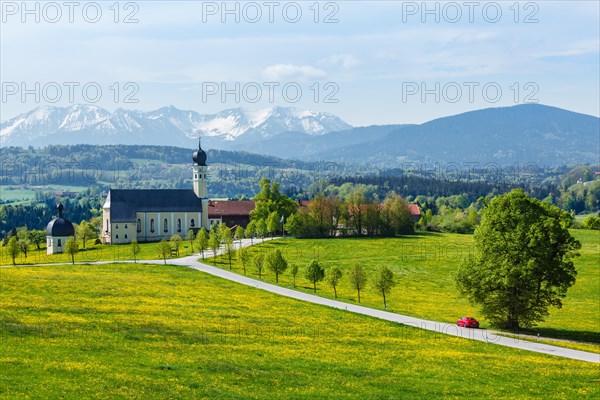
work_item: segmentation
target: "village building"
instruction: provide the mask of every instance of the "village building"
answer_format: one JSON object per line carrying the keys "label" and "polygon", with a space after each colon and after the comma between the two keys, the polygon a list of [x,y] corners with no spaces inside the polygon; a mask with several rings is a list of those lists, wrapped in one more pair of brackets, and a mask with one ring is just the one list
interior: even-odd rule
{"label": "village building", "polygon": [[213,201],[209,201],[208,210],[209,219],[211,226],[217,224],[223,223],[232,228],[239,226],[246,228],[250,221],[250,213],[255,207],[255,200],[221,201]]}

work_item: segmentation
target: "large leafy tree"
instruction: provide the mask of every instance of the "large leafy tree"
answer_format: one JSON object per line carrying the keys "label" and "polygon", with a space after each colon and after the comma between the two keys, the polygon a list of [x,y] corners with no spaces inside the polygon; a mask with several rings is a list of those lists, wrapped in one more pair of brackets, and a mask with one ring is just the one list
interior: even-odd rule
{"label": "large leafy tree", "polygon": [[355,231],[356,235],[361,236],[363,233],[367,211],[367,206],[369,202],[363,187],[357,187],[350,192],[346,198],[345,205],[346,223],[347,227]]}
{"label": "large leafy tree", "polygon": [[251,219],[255,221],[262,219],[266,221],[271,213],[275,212],[279,219],[282,215],[286,219],[296,211],[297,206],[296,202],[280,192],[280,186],[278,182],[271,182],[268,178],[264,178],[259,181],[260,191],[254,198],[256,201],[255,209],[251,211]]}
{"label": "large leafy tree", "polygon": [[481,223],[475,234],[475,252],[463,262],[456,275],[457,287],[462,294],[466,295],[472,304],[479,304],[482,312],[494,326],[516,329],[522,326],[530,326],[546,317],[550,306],[560,308],[568,288],[575,283],[576,272],[573,261],[581,244],[570,235],[567,228],[570,222],[570,215],[556,207],[530,197],[519,188],[492,200],[484,210]]}
{"label": "large leafy tree", "polygon": [[278,226],[280,217],[278,216],[277,212],[273,211],[275,212],[270,213],[266,221],[267,231],[272,235],[270,236],[275,236]]}
{"label": "large leafy tree", "polygon": [[406,200],[394,193],[390,193],[385,199],[381,208],[381,217],[388,232],[393,235],[414,233],[414,223]]}

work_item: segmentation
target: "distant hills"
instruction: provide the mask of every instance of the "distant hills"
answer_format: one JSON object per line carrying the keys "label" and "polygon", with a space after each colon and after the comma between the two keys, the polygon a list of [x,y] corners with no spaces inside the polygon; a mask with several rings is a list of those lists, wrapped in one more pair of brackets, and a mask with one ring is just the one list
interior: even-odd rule
{"label": "distant hills", "polygon": [[320,160],[324,159],[341,162],[359,162],[382,166],[399,166],[411,162],[442,163],[446,164],[454,162],[461,163],[470,162],[482,165],[493,163],[504,165],[516,163],[535,163],[541,166],[556,166],[568,164],[598,163],[600,155],[600,118],[543,105],[527,104],[510,107],[485,109],[437,119],[418,125],[396,125],[361,127],[314,137],[299,133],[284,133],[258,143],[253,147],[262,153],[287,158],[291,157],[309,160]]}
{"label": "distant hills", "polygon": [[490,108],[437,119],[422,124],[396,125],[378,125],[354,128],[333,114],[279,107],[253,111],[232,109],[209,115],[199,114],[193,111],[183,111],[171,106],[149,112],[129,111],[120,109],[112,113],[95,106],[41,107],[1,123],[0,134],[3,146],[43,146],[49,144],[141,144],[191,147],[198,136],[202,136],[205,147],[226,150],[238,150],[290,159],[313,161],[335,161],[347,163],[368,163],[373,166],[392,167],[411,162],[441,163],[468,162],[482,164],[496,163],[500,165],[535,163],[541,166],[553,166],[569,164],[598,163],[600,155],[600,118],[540,104],[525,104],[510,107]]}

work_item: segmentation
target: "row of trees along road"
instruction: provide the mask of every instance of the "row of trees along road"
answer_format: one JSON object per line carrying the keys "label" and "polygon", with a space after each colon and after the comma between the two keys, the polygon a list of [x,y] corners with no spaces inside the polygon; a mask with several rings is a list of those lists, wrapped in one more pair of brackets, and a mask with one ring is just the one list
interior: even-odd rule
{"label": "row of trees along road", "polygon": [[[370,280],[373,280],[373,284],[377,291],[382,295],[384,307],[387,308],[386,296],[396,284],[395,276],[391,269],[385,266],[380,267],[373,277],[369,278],[365,268],[359,264],[355,264],[348,272],[348,283],[353,289],[357,291],[357,299],[359,304],[361,299],[361,293],[365,288]],[[330,285],[334,291],[334,297],[337,298],[337,289],[342,281],[344,274],[342,270],[337,266],[326,268],[317,261],[313,259],[307,266],[304,271],[304,278],[313,284],[313,292],[317,293],[317,283],[323,281]],[[278,283],[280,274],[285,273],[289,266],[287,261],[282,254],[280,250],[276,249],[265,254],[261,253],[255,255],[251,260],[261,280],[265,269],[274,272],[276,283]],[[293,278],[293,286],[296,287],[296,278],[299,272],[298,265],[291,266],[291,274]],[[239,251],[244,251],[247,249],[242,249]]]}

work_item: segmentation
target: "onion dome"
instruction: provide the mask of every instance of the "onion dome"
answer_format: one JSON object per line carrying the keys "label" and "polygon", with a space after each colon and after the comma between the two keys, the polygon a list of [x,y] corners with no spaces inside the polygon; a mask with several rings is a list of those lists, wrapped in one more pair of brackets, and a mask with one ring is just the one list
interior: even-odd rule
{"label": "onion dome", "polygon": [[206,163],[207,155],[201,147],[200,138],[199,139],[199,143],[198,150],[193,153],[193,160],[195,164],[202,166],[206,166]]}
{"label": "onion dome", "polygon": [[46,236],[61,237],[74,236],[75,232],[73,224],[69,220],[62,218],[62,212],[64,208],[62,204],[58,204],[57,208],[59,216],[49,222],[46,228]]}

